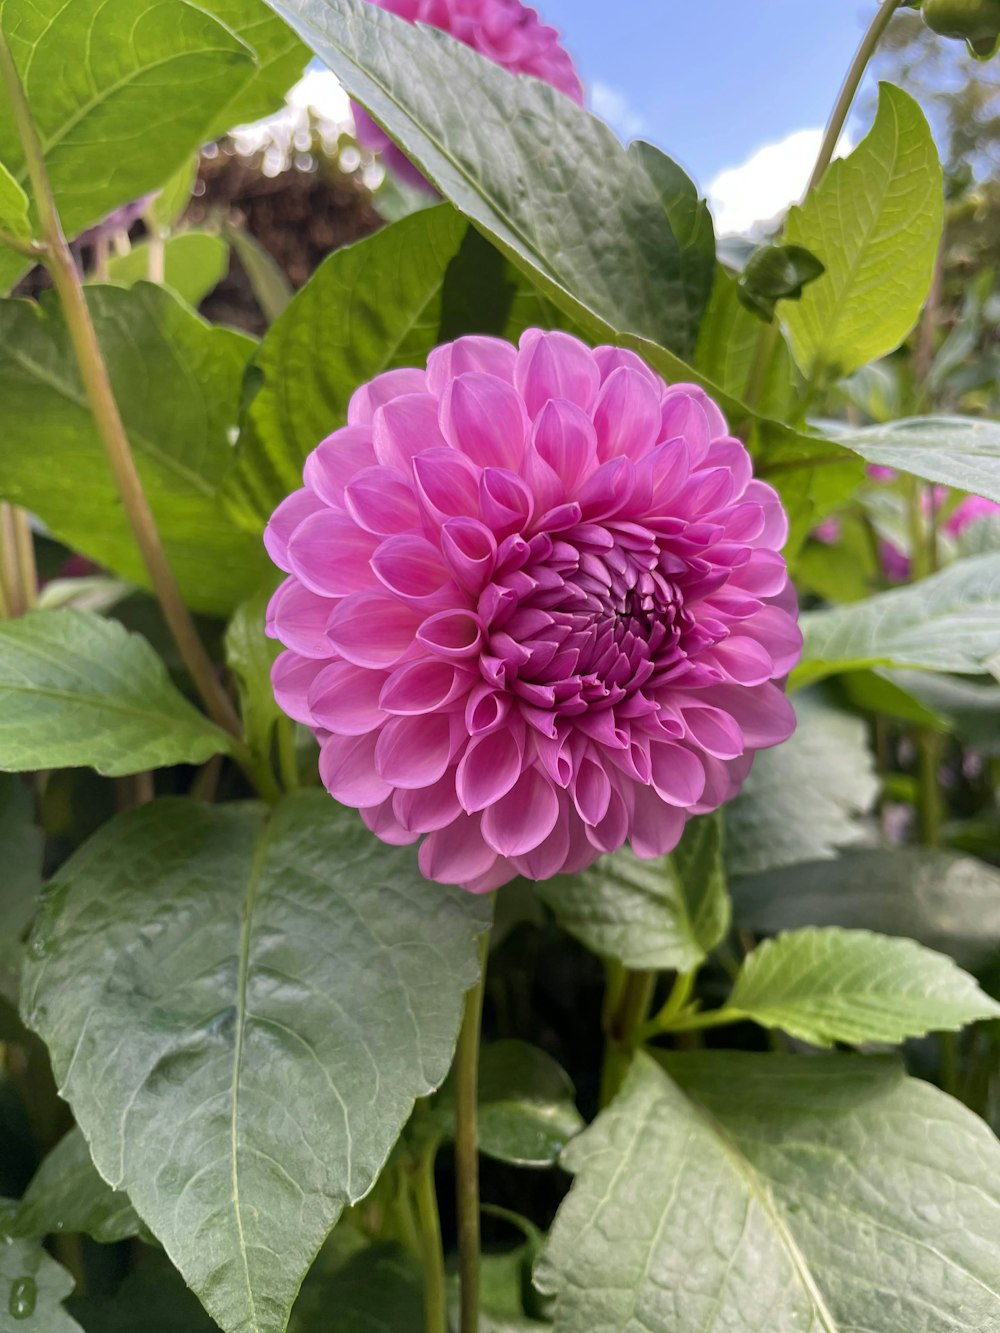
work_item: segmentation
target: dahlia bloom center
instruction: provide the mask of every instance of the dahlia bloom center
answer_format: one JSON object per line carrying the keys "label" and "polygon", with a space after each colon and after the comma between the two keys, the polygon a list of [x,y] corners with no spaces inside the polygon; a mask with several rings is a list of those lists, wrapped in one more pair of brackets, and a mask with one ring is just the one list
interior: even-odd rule
{"label": "dahlia bloom center", "polygon": [[486,891],[519,873],[537,879],[580,868],[629,840],[638,855],[655,856],[675,846],[688,816],[714,809],[738,790],[757,749],[786,739],[795,719],[779,685],[801,650],[794,597],[780,552],[787,526],[775,492],[752,477],[749,457],[709,399],[695,386],[667,386],[637,356],[612,348],[590,349],[568,335],[530,330],[517,348],[496,339],[466,338],[432,352],[426,369],[387,372],[356,393],[345,426],[317,447],[305,466],[305,486],[279,506],[265,536],[272,557],[289,575],[270,605],[269,631],[287,646],[273,670],[276,696],[287,712],[313,729],[321,743],[321,776],[335,798],[359,808],[370,828],[388,842],[421,842],[420,864],[428,877]]}

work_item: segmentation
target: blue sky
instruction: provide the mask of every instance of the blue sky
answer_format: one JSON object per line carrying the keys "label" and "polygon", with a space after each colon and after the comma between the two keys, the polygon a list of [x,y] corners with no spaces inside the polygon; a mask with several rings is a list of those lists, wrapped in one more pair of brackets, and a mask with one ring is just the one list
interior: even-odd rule
{"label": "blue sky", "polygon": [[[722,168],[740,165],[763,144],[779,141],[796,131],[823,126],[864,27],[875,10],[875,0],[530,0],[546,20],[559,29],[589,88],[607,105],[594,107],[629,137],[637,128],[683,164],[704,190]],[[609,114],[615,95],[621,102],[618,116]]]}

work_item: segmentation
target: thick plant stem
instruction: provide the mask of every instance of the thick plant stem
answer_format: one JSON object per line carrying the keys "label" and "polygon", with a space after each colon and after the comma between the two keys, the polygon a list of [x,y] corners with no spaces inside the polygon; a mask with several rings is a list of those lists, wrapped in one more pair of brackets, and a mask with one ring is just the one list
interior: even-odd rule
{"label": "thick plant stem", "polygon": [[455,1107],[456,1129],[455,1141],[456,1187],[460,1290],[460,1333],[478,1333],[480,1268],[480,1206],[479,1195],[477,1114],[479,1050],[489,939],[488,933],[480,940],[480,975],[478,983],[468,994],[457,1048],[455,1072]]}
{"label": "thick plant stem", "polygon": [[242,734],[239,720],[199,638],[170,567],[134,461],[86,300],[80,277],[64,234],[45,166],[44,155],[19,76],[4,35],[0,29],[0,83],[7,92],[24,153],[46,249],[43,258],[53,280],[94,421],[100,434],[119,494],[165,618],[186,667],[209,714],[218,726],[238,737]]}
{"label": "thick plant stem", "polygon": [[601,1080],[601,1106],[607,1106],[620,1089],[627,1073],[634,1051],[647,1020],[657,981],[657,973],[651,969],[626,972],[613,1010],[606,1018],[606,1048]]}
{"label": "thick plant stem", "polygon": [[415,1165],[413,1184],[418,1216],[423,1273],[424,1323],[425,1333],[448,1333],[446,1291],[442,1239],[434,1176],[434,1165],[437,1148],[436,1140],[423,1146]]}

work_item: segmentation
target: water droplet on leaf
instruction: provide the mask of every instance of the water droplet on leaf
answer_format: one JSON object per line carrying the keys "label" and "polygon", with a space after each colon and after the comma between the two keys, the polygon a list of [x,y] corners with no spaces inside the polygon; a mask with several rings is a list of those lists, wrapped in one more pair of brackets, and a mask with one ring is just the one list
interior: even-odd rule
{"label": "water droplet on leaf", "polygon": [[37,1296],[37,1286],[34,1278],[30,1276],[23,1276],[15,1279],[11,1282],[8,1306],[11,1316],[16,1319],[27,1319],[35,1312]]}

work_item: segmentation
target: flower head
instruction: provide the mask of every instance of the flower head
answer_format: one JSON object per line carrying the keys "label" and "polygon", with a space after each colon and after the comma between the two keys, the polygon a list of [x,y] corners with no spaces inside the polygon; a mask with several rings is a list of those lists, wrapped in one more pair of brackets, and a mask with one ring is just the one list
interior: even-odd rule
{"label": "flower head", "polygon": [[775,491],[752,477],[750,458],[712,401],[694,385],[668,386],[635,354],[608,346],[592,350],[566,334],[529,330],[517,348],[501,340],[470,336],[432,351],[426,367],[384,373],[353,394],[346,425],[320,444],[305,464],[305,485],[276,509],[264,538],[272,558],[288,575],[269,607],[268,632],[286,645],[272,672],[276,697],[285,712],[313,729],[321,745],[320,775],[334,798],[360,809],[369,828],[390,844],[422,841],[419,863],[426,877],[484,892],[522,874],[537,880],[581,868],[627,841],[642,858],[663,854],[676,845],[688,816],[713,810],[737,792],[757,750],[785,740],[795,719],[780,685],[801,652],[794,595],[781,554],[787,522]]}
{"label": "flower head", "polygon": [[[583,88],[570,57],[560,44],[556,30],[542,23],[536,11],[517,0],[369,0],[374,4],[411,22],[420,22],[443,30],[512,73],[530,75],[550,84],[578,103],[583,104]],[[355,104],[353,108],[358,138],[363,147],[378,153],[405,181],[429,189],[423,176],[361,107]]]}

